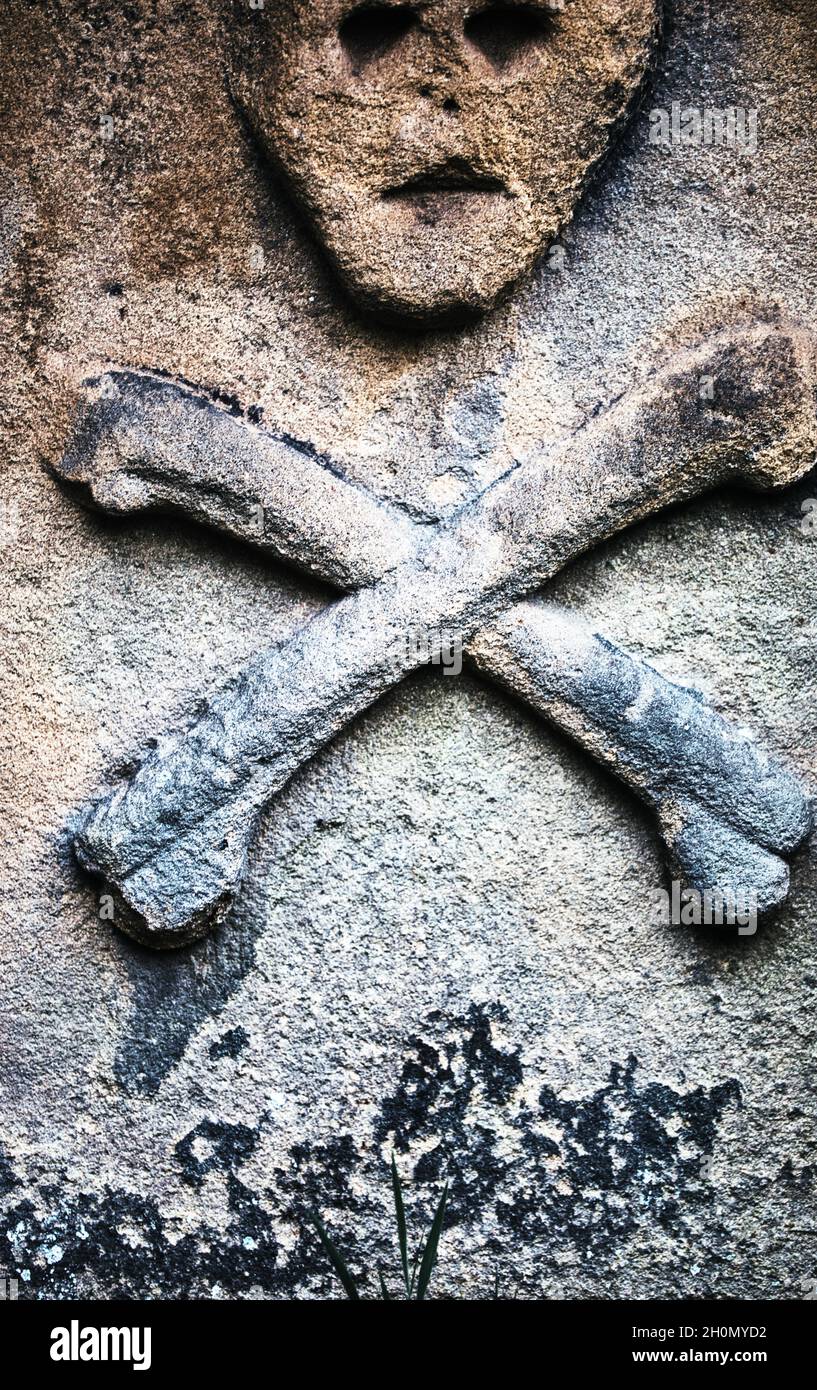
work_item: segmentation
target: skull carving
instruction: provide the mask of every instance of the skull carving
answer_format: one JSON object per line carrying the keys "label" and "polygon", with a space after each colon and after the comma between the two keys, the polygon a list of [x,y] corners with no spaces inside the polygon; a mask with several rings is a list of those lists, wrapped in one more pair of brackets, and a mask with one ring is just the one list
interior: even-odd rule
{"label": "skull carving", "polygon": [[484,312],[525,274],[571,216],[593,166],[603,157],[644,76],[658,32],[661,0],[543,0],[519,5],[450,0],[354,4],[354,0],[270,0],[261,8],[237,3],[231,77],[235,95],[261,145],[285,178],[348,289],[359,303],[383,317],[428,323],[460,319]]}

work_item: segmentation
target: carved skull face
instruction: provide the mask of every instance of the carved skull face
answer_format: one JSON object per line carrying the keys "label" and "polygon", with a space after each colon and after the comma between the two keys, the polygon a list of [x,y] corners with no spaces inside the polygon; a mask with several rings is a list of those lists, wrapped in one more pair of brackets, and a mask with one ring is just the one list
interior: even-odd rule
{"label": "carved skull face", "polygon": [[528,270],[571,215],[592,168],[603,155],[644,74],[656,35],[661,0],[541,0],[525,4],[454,0],[354,4],[356,0],[267,0],[263,8],[243,11],[233,73],[234,88],[255,133],[284,175],[352,295],[381,316],[432,322],[483,312]]}

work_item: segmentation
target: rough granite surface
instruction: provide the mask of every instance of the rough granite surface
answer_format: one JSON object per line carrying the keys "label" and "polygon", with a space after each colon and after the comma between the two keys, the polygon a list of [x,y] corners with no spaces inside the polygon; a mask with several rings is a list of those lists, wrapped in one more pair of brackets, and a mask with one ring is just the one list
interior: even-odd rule
{"label": "rough granite surface", "polygon": [[[498,309],[469,327],[412,334],[359,317],[251,139],[225,83],[225,35],[215,3],[8,0],[0,15],[0,459],[3,704],[0,932],[0,1266],[21,1280],[21,1296],[334,1297],[338,1292],[304,1216],[315,1205],[357,1270],[396,1265],[387,1165],[395,1151],[415,1228],[425,1222],[447,1177],[452,1201],[433,1290],[440,1297],[521,1297],[801,1298],[817,1282],[815,1017],[817,872],[808,851],[794,863],[791,903],[755,936],[653,924],[652,890],[665,882],[654,823],[611,777],[485,682],[433,671],[409,678],[293,779],[265,817],[243,893],[228,921],[206,942],[164,956],[142,949],[116,930],[70,856],[70,820],[148,740],[176,727],[198,695],[330,601],[329,590],[186,522],[152,518],[115,522],[81,511],[45,470],[63,452],[86,378],[116,364],[205,385],[332,457],[345,474],[417,517],[438,518],[479,492],[536,441],[556,441],[639,379],[677,337],[771,303],[814,329],[817,61],[813,0],[673,0],[645,101],[590,188],[560,244]],[[574,564],[548,592],[758,736],[817,792],[817,545],[800,510],[817,488],[812,478],[775,498],[727,491],[659,517]],[[758,110],[757,150],[651,145],[649,109],[688,106]]]}

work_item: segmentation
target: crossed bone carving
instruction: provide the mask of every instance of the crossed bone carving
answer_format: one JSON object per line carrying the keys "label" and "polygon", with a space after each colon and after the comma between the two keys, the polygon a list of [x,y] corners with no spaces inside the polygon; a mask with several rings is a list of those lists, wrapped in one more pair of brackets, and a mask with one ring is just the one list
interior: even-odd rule
{"label": "crossed bone carving", "polygon": [[123,907],[126,930],[153,947],[181,945],[202,935],[223,916],[237,893],[258,815],[293,772],[424,658],[407,633],[443,629],[463,640],[470,661],[576,740],[655,810],[672,870],[697,891],[753,892],[761,912],[778,906],[789,893],[788,856],[811,831],[811,806],[797,779],[690,691],[677,687],[552,604],[522,601],[580,553],[660,509],[736,478],[762,489],[789,485],[811,469],[817,444],[814,346],[798,328],[760,324],[721,333],[680,354],[572,437],[523,461],[443,525],[423,527],[343,478],[309,448],[251,425],[189,388],[137,371],[112,372],[92,387],[70,448],[53,472],[78,488],[83,501],[110,513],[162,510],[183,514],[246,541],[351,593],[325,609],[286,642],[262,653],[207,702],[187,733],[160,741],[134,774],[83,813],[73,831],[79,863],[109,884]]}

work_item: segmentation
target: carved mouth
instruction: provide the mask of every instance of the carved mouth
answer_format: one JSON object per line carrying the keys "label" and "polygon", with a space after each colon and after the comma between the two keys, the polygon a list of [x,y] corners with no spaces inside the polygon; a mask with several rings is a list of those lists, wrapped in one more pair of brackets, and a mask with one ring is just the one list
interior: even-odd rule
{"label": "carved mouth", "polygon": [[434,168],[420,173],[401,184],[387,188],[382,195],[383,201],[408,203],[420,211],[425,210],[433,211],[436,204],[441,212],[445,207],[460,203],[465,199],[509,196],[506,186],[500,179],[475,169],[464,160],[450,160]]}

